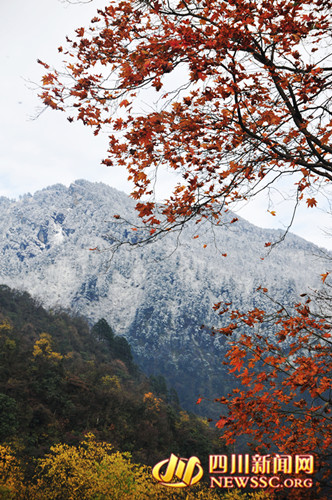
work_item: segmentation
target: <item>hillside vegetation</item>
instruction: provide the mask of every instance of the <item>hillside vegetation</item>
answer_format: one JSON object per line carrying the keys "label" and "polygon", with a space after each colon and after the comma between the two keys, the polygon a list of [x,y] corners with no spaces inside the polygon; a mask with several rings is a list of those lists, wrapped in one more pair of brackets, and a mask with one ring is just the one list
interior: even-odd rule
{"label": "hillside vegetation", "polygon": [[[116,335],[103,318],[90,329],[83,318],[70,316],[68,312],[48,312],[26,293],[14,291],[3,285],[0,288],[0,498],[62,498],[84,499],[89,498],[169,498],[165,489],[159,494],[148,468],[173,453],[184,457],[199,456],[205,468],[209,453],[221,452],[224,448],[216,433],[204,419],[181,410],[175,391],[169,390],[163,377],[146,377],[133,362],[129,345],[125,339]],[[196,498],[210,498],[211,492],[206,492],[205,496]]]}

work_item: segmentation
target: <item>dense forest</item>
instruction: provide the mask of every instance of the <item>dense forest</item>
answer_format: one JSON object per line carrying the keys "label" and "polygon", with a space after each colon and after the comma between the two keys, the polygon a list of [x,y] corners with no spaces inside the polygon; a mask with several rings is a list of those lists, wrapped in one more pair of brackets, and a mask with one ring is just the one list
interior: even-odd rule
{"label": "dense forest", "polygon": [[[215,430],[211,429],[207,421],[181,410],[175,391],[169,390],[163,377],[146,377],[133,362],[130,347],[125,338],[114,335],[112,329],[104,319],[99,320],[91,329],[82,317],[74,317],[63,311],[47,311],[26,293],[11,290],[6,286],[0,286],[0,434],[2,473],[1,498],[19,498],[17,490],[22,494],[23,489],[17,487],[17,481],[37,482],[36,469],[38,463],[45,464],[51,447],[56,446],[54,456],[63,458],[86,443],[85,460],[92,448],[97,448],[100,456],[110,457],[105,450],[109,448],[118,454],[114,456],[125,469],[133,474],[131,460],[147,466],[151,466],[173,453],[186,457],[194,455],[200,456],[203,464],[210,453],[220,453],[224,448]],[[83,490],[73,497],[61,490],[55,498],[115,498],[115,492],[108,496],[86,496]],[[44,492],[40,498],[52,498],[50,491],[46,495],[45,484],[39,479],[40,487]],[[35,490],[32,497],[26,491],[27,498],[39,498]],[[54,477],[58,483],[61,473],[57,472]],[[52,482],[48,476],[48,489]],[[122,491],[120,498],[127,498]],[[80,461],[73,459],[77,467]]]}
{"label": "dense forest", "polygon": [[211,451],[222,449],[220,441],[204,420],[180,410],[176,392],[169,390],[163,377],[146,377],[133,362],[130,347],[125,338],[114,335],[112,329],[103,318],[90,329],[84,319],[70,316],[67,312],[48,312],[27,294],[11,290],[3,285],[0,289],[0,357],[0,437],[1,441],[18,440],[24,453],[33,456],[41,456],[50,445],[60,441],[70,444],[76,444],[86,432],[91,431],[100,439],[110,442],[118,449],[131,452],[136,460],[152,465],[172,452],[185,456],[198,453],[206,457]]}

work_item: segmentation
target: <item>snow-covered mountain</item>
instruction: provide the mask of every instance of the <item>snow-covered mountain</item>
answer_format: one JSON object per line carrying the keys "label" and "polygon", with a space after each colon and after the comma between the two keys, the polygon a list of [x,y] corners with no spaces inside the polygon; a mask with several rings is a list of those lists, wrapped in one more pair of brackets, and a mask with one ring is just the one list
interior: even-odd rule
{"label": "snow-covered mountain", "polygon": [[199,394],[216,397],[226,390],[229,382],[222,365],[225,339],[211,336],[200,328],[202,324],[218,326],[219,319],[212,307],[215,302],[233,300],[234,307],[241,307],[245,311],[253,305],[261,304],[262,297],[255,291],[259,285],[266,286],[276,299],[284,303],[291,297],[319,285],[319,275],[326,270],[321,261],[314,256],[320,252],[315,246],[291,234],[273,250],[271,255],[262,260],[265,253],[264,243],[278,239],[278,231],[260,229],[242,219],[230,226],[206,230],[196,240],[197,226],[188,227],[182,234],[179,245],[175,234],[142,248],[122,246],[111,260],[110,235],[120,238],[135,238],[136,234],[112,216],[118,214],[131,221],[135,221],[134,202],[124,194],[103,184],[78,180],[68,188],[60,184],[38,191],[34,196],[26,195],[17,201],[0,198],[0,282],[14,288],[26,290],[49,308],[69,308],[94,322],[103,317],[109,322],[116,334],[126,336],[131,345],[137,361],[147,373],[164,375],[168,381],[179,393],[182,404],[190,409]]}

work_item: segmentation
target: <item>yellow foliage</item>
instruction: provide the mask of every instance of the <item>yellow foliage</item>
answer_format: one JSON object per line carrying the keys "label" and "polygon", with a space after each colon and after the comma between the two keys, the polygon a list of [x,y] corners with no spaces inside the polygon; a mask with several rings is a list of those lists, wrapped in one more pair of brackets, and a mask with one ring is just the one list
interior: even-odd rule
{"label": "yellow foliage", "polygon": [[115,388],[120,390],[121,388],[121,384],[119,378],[116,376],[105,375],[101,380],[103,386],[110,388]]}
{"label": "yellow foliage", "polygon": [[150,410],[154,410],[159,411],[161,407],[162,400],[159,398],[155,397],[153,393],[151,392],[149,392],[144,394],[143,401],[147,406],[148,409]]}
{"label": "yellow foliage", "polygon": [[131,463],[129,454],[116,452],[112,452],[112,448],[109,444],[96,442],[92,434],[88,434],[78,447],[59,444],[51,448],[51,453],[39,462],[40,471],[35,492],[35,499],[84,500],[102,500],[107,499],[122,500],[141,498],[135,494],[140,493],[142,480],[146,474],[145,468],[137,466]]}
{"label": "yellow foliage", "polygon": [[188,413],[185,411],[180,411],[180,419],[181,423],[185,422],[189,422],[190,420]]}
{"label": "yellow foliage", "polygon": [[46,333],[42,333],[39,339],[35,342],[33,350],[33,354],[34,358],[41,357],[57,362],[59,361],[64,357],[60,354],[52,351],[52,338],[50,334]]}
{"label": "yellow foliage", "polygon": [[140,465],[134,464],[129,453],[114,452],[110,444],[96,441],[92,434],[88,434],[78,447],[59,444],[51,448],[51,453],[39,461],[39,473],[37,477],[37,483],[32,492],[33,500],[170,500],[215,500],[220,498],[216,492],[200,484],[188,489],[174,489],[160,485],[153,480],[150,468]]}
{"label": "yellow foliage", "polygon": [[15,340],[7,338],[8,339],[6,339],[4,344],[7,349],[8,347],[8,350],[14,350],[16,348],[16,344]]}
{"label": "yellow foliage", "polygon": [[12,331],[13,329],[13,328],[7,319],[4,319],[0,324],[0,333],[8,333]]}
{"label": "yellow foliage", "polygon": [[2,500],[7,499],[18,499],[23,498],[23,475],[20,469],[19,463],[13,455],[9,446],[0,446],[0,497]]}
{"label": "yellow foliage", "polygon": [[110,444],[103,442],[97,442],[92,434],[88,434],[78,447],[59,444],[50,448],[51,453],[38,461],[38,471],[32,483],[24,486],[22,473],[17,460],[12,454],[11,449],[6,446],[0,446],[0,500],[7,500],[179,500],[272,500],[270,496],[264,492],[246,493],[239,490],[232,490],[224,493],[217,489],[210,489],[202,482],[192,487],[175,489],[158,484],[152,477],[150,468],[132,463],[130,453],[115,452]]}

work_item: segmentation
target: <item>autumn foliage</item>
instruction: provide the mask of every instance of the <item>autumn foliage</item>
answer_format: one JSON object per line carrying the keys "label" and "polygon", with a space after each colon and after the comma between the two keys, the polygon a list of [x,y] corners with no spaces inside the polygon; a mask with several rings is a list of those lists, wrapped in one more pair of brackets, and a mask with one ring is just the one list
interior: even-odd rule
{"label": "autumn foliage", "polygon": [[[295,202],[303,199],[310,208],[318,204],[311,190],[332,178],[332,118],[329,109],[331,97],[331,0],[274,1],[262,0],[211,0],[168,2],[162,0],[130,1],[111,1],[92,19],[89,27],[77,29],[74,37],[68,38],[66,46],[58,49],[65,58],[63,71],[56,70],[41,62],[47,70],[42,80],[43,89],[40,95],[46,105],[59,110],[68,110],[70,121],[77,120],[93,128],[95,134],[106,127],[109,132],[109,149],[104,164],[125,166],[134,185],[133,197],[138,200],[137,208],[141,217],[150,224],[168,229],[195,216],[218,221],[222,209],[239,200],[247,199],[285,176],[293,174],[293,186],[290,191]],[[179,176],[179,182],[159,214],[153,198],[155,183],[161,168],[174,170]]]}
{"label": "autumn foliage", "polygon": [[5,445],[0,445],[0,498],[7,499],[15,498],[16,494],[23,489],[23,481],[24,477],[19,462],[13,454],[11,448]]}
{"label": "autumn foliage", "polygon": [[[115,450],[109,443],[97,441],[94,435],[90,433],[76,446],[69,446],[65,444],[58,444],[52,447],[46,455],[35,463],[35,474],[33,479],[24,481],[24,464],[16,459],[15,455],[9,447],[0,446],[0,496],[2,500],[178,500],[217,500],[221,498],[218,491],[209,488],[206,484],[202,483],[190,488],[176,490],[159,485],[152,477],[150,468],[133,462],[130,453],[121,453]],[[262,490],[251,494],[242,493],[238,490],[221,496],[226,500],[268,500],[269,496]]]}
{"label": "autumn foliage", "polygon": [[[219,329],[218,333],[231,337],[226,363],[241,383],[240,387],[235,389],[226,397],[215,400],[228,408],[226,414],[220,418],[216,425],[224,430],[223,436],[228,444],[234,443],[239,435],[245,435],[254,451],[270,453],[277,450],[284,454],[314,453],[316,458],[316,471],[322,485],[329,485],[331,470],[332,421],[331,400],[332,375],[331,344],[331,323],[310,309],[310,299],[300,302],[291,310],[281,306],[273,315],[256,308],[244,314],[226,307],[219,314],[230,314],[232,324]],[[297,498],[293,491],[291,498]]]}

